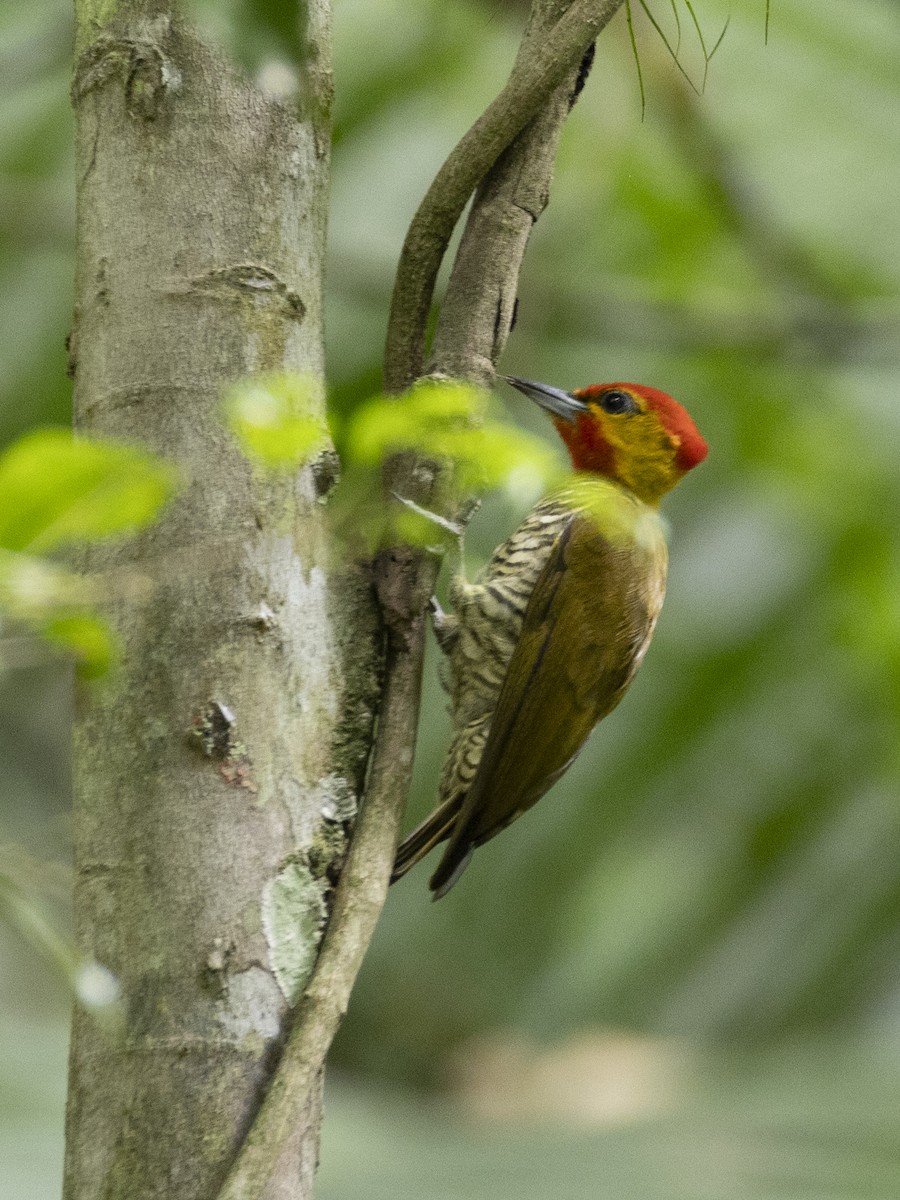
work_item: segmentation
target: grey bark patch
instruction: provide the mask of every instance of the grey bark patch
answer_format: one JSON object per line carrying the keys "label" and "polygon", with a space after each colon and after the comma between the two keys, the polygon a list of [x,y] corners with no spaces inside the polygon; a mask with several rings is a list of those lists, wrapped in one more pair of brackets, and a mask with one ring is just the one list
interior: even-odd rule
{"label": "grey bark patch", "polygon": [[74,103],[91,90],[104,86],[116,77],[124,78],[127,110],[131,117],[144,120],[155,120],[168,96],[179,93],[182,87],[182,73],[164,49],[170,33],[169,17],[162,15],[151,21],[137,21],[129,30],[118,35],[104,34],[96,39],[77,62],[72,88]]}
{"label": "grey bark patch", "polygon": [[268,971],[257,965],[251,965],[245,969],[231,974],[228,981],[227,1004],[222,1005],[219,1018],[223,1028],[231,1039],[238,1041],[242,1039],[262,1039],[269,1040],[277,1037],[280,1031],[279,1011],[283,1002],[276,982]]}
{"label": "grey bark patch", "polygon": [[260,298],[274,301],[283,317],[296,321],[302,321],[306,314],[306,307],[298,292],[287,284],[276,272],[266,265],[250,262],[243,262],[211,270],[182,283],[172,284],[170,295],[203,295],[224,300],[235,298]]}
{"label": "grey bark patch", "polygon": [[297,1002],[312,973],[327,915],[323,884],[314,879],[308,867],[303,862],[289,861],[264,887],[262,899],[262,925],[268,948],[270,965],[283,995],[291,1007]]}
{"label": "grey bark patch", "polygon": [[336,822],[352,821],[357,812],[357,798],[355,790],[347,779],[337,774],[330,774],[320,781],[320,790],[322,801],[320,811],[325,821]]}

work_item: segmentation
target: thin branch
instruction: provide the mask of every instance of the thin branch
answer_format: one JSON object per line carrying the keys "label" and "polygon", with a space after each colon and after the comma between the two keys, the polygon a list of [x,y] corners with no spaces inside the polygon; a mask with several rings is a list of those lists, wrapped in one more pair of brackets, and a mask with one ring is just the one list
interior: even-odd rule
{"label": "thin branch", "polygon": [[703,79],[700,91],[705,92],[710,62],[721,44],[727,31],[730,20],[730,14],[726,17],[726,21],[722,31],[711,50],[707,51],[705,39],[697,16],[690,0],[684,0],[696,30],[704,59],[704,70]]}
{"label": "thin branch", "polygon": [[729,13],[726,17],[726,21],[718,38],[709,53],[707,60],[707,67],[720,47],[725,37],[730,24],[730,18],[731,14]]}
{"label": "thin branch", "polygon": [[641,109],[641,122],[645,119],[646,105],[646,95],[644,86],[642,69],[634,31],[632,11],[630,0],[625,0],[626,17],[629,40],[638,80]]}
{"label": "thin branch", "polygon": [[[645,0],[639,0],[642,9],[660,38],[678,70],[692,89],[699,94],[700,90],[695,85],[679,60],[677,50],[673,48],[663,29],[653,14]],[[629,24],[633,52],[637,61],[637,50],[633,30]],[[644,102],[643,81],[641,78],[642,120],[644,113]],[[689,11],[693,17],[693,11],[688,0],[686,0]],[[640,65],[638,60],[638,73],[640,78]],[[701,47],[703,42],[702,34],[700,34]]]}
{"label": "thin branch", "polygon": [[[260,1200],[282,1153],[295,1130],[306,1099],[315,1088],[325,1057],[346,1010],[354,983],[385,900],[403,808],[396,800],[408,791],[413,761],[406,714],[419,709],[424,625],[424,600],[416,612],[397,614],[388,630],[388,659],[382,714],[366,797],[336,890],[331,915],[313,976],[295,1013],[292,1030],[262,1105],[219,1194],[218,1200]],[[382,585],[390,591],[410,571],[419,569],[412,557],[394,556],[381,564]],[[421,582],[430,595],[434,576],[425,574]]]}
{"label": "thin branch", "polygon": [[520,55],[503,90],[456,146],[436,176],[413,219],[402,250],[392,302],[385,356],[385,383],[388,390],[399,391],[411,384],[423,371],[426,324],[438,271],[451,234],[471,194],[498,157],[540,108],[622,4],[624,0],[576,0],[556,24]]}
{"label": "thin branch", "polygon": [[675,21],[676,25],[676,43],[675,50],[676,58],[680,50],[681,40],[681,25],[676,0],[670,0],[670,3]]}
{"label": "thin branch", "polygon": [[706,48],[705,41],[701,26],[694,10],[691,0],[684,0],[685,5],[690,16],[699,40],[701,51],[705,60],[708,58]]}

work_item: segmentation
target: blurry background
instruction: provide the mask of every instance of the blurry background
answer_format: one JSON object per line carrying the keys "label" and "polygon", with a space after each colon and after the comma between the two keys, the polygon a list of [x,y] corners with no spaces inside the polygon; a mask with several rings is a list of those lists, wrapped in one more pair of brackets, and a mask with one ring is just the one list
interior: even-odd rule
{"label": "blurry background", "polygon": [[[428,904],[425,866],[394,888],[334,1053],[319,1191],[323,1200],[549,1196],[688,1200],[890,1198],[900,1195],[900,550],[900,11],[892,0],[773,0],[767,47],[764,0],[693,0],[709,49],[731,16],[701,98],[690,89],[636,3],[634,21],[646,96],[645,117],[623,12],[602,38],[595,69],[564,136],[550,208],[539,223],[522,274],[519,319],[502,367],[565,387],[629,378],[669,390],[687,406],[711,445],[710,459],[666,504],[673,535],[669,600],[638,683],[549,799],[476,856],[461,885],[437,907]],[[446,151],[502,84],[514,52],[524,7],[495,0],[340,0],[336,7],[336,117],[329,295],[329,373],[336,406],[346,411],[376,391],[392,273],[408,219]],[[0,676],[0,1193],[31,1200],[58,1194],[69,993],[51,948],[66,937],[69,675],[54,664],[27,658]],[[68,4],[0,2],[0,443],[38,424],[69,420],[64,344],[72,301],[73,212]],[[284,51],[278,4],[263,0],[200,6],[210,28],[253,68],[277,80]],[[448,722],[430,663],[411,822],[431,806]],[[524,504],[503,496],[487,502],[467,541],[471,570],[517,522]],[[699,87],[705,64],[686,6],[679,0],[682,64]],[[506,395],[507,417],[542,430],[540,416]],[[674,46],[675,20],[667,1],[650,2]]]}

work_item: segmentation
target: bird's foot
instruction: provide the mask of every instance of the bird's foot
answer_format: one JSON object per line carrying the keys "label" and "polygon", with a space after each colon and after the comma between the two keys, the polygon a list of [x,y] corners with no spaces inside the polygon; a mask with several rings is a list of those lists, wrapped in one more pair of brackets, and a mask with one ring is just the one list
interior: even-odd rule
{"label": "bird's foot", "polygon": [[451,653],[459,634],[457,617],[446,612],[441,606],[436,597],[432,596],[429,602],[429,609],[434,633],[439,646],[446,655]]}

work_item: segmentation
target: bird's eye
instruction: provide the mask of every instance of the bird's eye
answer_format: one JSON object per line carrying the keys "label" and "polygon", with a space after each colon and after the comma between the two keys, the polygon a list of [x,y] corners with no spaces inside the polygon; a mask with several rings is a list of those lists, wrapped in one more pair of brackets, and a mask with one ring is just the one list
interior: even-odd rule
{"label": "bird's eye", "polygon": [[640,412],[639,406],[632,396],[623,391],[613,390],[600,395],[598,404],[606,412],[612,414],[628,414]]}

